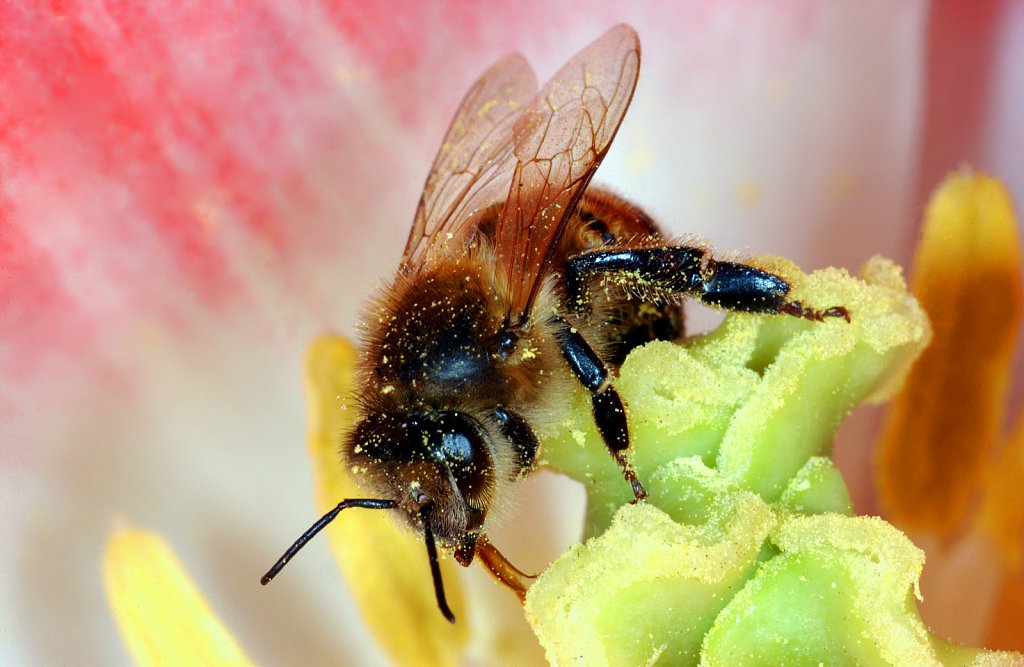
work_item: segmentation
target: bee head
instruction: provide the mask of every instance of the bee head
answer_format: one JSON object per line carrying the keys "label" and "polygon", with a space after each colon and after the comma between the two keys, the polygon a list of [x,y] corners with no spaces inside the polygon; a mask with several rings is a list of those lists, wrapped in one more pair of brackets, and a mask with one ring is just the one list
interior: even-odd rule
{"label": "bee head", "polygon": [[[365,487],[381,497],[391,498],[414,527],[422,529],[424,521],[429,521],[431,531],[443,545],[459,551],[482,527],[494,489],[494,464],[488,434],[477,420],[462,412],[421,410],[399,415],[370,413],[354,430],[345,448],[346,462]],[[422,508],[431,505],[429,520],[424,518]],[[459,560],[472,560],[471,552]]]}
{"label": "bee head", "polygon": [[400,509],[414,529],[423,533],[439,609],[450,622],[455,620],[445,598],[435,539],[451,549],[459,563],[468,566],[473,558],[494,484],[493,460],[487,435],[479,423],[466,414],[454,411],[418,411],[403,415],[371,413],[359,423],[345,444],[345,457],[350,467],[378,497],[343,500],[302,534],[261,579],[264,585],[270,582],[302,547],[347,508]]}

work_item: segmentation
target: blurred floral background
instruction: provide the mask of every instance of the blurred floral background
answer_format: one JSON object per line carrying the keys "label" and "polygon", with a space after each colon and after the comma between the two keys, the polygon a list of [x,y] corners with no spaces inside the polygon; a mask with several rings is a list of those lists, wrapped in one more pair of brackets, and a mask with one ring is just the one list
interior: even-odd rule
{"label": "blurred floral background", "polygon": [[[353,334],[361,301],[390,271],[400,254],[427,167],[465,88],[488,64],[511,50],[524,52],[542,80],[581,47],[619,20],[633,24],[644,46],[640,80],[633,106],[597,179],[640,203],[675,233],[696,232],[719,248],[786,255],[807,269],[828,265],[855,268],[876,252],[910,264],[928,191],[963,162],[1002,178],[1019,206],[1024,196],[1024,1],[815,2],[794,0],[768,5],[736,0],[622,6],[566,1],[476,4],[411,2],[81,3],[0,3],[0,664],[125,664],[129,660],[106,608],[99,572],[103,544],[118,517],[158,531],[171,542],[248,653],[262,664],[382,664],[385,659],[366,636],[324,546],[313,546],[282,580],[263,590],[257,578],[314,515],[300,370],[306,344],[325,328]],[[495,539],[515,562],[537,569],[579,536],[582,494],[566,481],[545,474],[525,483],[519,516],[549,518],[543,531],[520,529],[514,518]],[[862,410],[846,424],[836,452],[861,513],[878,513],[870,455],[879,413]],[[931,610],[927,584],[923,614],[940,633],[981,645],[985,628],[963,627]],[[1018,356],[1009,414],[1019,413],[1023,364]]]}

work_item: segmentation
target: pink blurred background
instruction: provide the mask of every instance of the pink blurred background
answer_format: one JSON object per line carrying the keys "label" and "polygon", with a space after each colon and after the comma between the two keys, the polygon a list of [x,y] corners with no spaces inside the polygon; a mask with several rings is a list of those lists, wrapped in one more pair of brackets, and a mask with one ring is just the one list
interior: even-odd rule
{"label": "pink blurred background", "polygon": [[[159,531],[171,541],[252,657],[266,664],[381,664],[385,660],[366,637],[324,547],[308,550],[286,585],[260,589],[257,577],[313,514],[300,368],[306,342],[325,328],[351,334],[364,296],[389,274],[399,257],[427,167],[464,89],[488,64],[509,51],[523,51],[543,80],[577,50],[617,21],[631,22],[644,44],[641,76],[633,106],[597,179],[642,204],[674,233],[696,232],[721,249],[786,255],[808,270],[831,264],[855,269],[876,252],[909,263],[927,193],[950,171],[965,163],[1003,178],[1018,203],[1024,199],[1024,2],[748,2],[685,2],[674,5],[532,1],[517,3],[308,2],[182,3],[0,3],[0,419],[0,664],[120,664],[128,661],[105,607],[99,574],[99,557],[114,516]],[[530,483],[521,513],[535,516],[554,499],[566,510],[509,555],[538,568],[578,535],[581,494],[566,481],[545,475]],[[869,450],[878,412],[861,409],[844,428],[837,451],[861,512],[874,512]]]}

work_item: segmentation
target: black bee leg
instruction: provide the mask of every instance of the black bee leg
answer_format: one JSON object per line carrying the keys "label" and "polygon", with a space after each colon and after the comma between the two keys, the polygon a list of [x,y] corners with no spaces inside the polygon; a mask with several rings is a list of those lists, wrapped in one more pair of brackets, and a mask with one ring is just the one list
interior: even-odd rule
{"label": "black bee leg", "polygon": [[848,310],[844,307],[840,306],[836,306],[820,310],[811,309],[803,306],[801,302],[797,301],[794,301],[785,303],[780,312],[801,318],[822,322],[827,317],[839,317],[844,319],[848,324],[851,320]]}
{"label": "black bee leg", "polygon": [[702,301],[714,306],[738,311],[775,314],[785,314],[821,322],[826,317],[842,317],[849,323],[850,317],[846,308],[838,306],[820,310],[805,307],[798,301],[786,301],[791,286],[778,276],[744,264],[710,260],[707,264],[707,276],[702,279],[697,291]]}
{"label": "black bee leg", "polygon": [[705,251],[700,248],[682,246],[672,247],[626,249],[588,252],[570,258],[567,262],[565,272],[565,285],[569,307],[578,314],[584,314],[588,311],[589,298],[586,279],[588,274],[596,273],[617,274],[622,275],[624,285],[648,285],[658,291],[678,293],[693,290],[701,281],[701,270]]}
{"label": "black bee leg", "polygon": [[828,317],[840,317],[849,321],[849,314],[845,307],[836,306],[820,310],[805,307],[799,301],[786,301],[791,285],[779,276],[742,263],[717,261],[710,257],[705,250],[694,247],[671,247],[627,249],[588,252],[569,258],[565,272],[567,301],[572,309],[579,314],[587,313],[588,298],[586,276],[592,273],[605,273],[618,276],[627,287],[652,293],[668,295],[689,292],[708,304],[720,308],[754,313],[785,314],[818,321]]}
{"label": "black bee leg", "polygon": [[626,480],[630,482],[634,495],[634,502],[646,499],[647,493],[635,472],[629,457],[630,442],[625,409],[617,391],[610,383],[609,373],[606,365],[578,331],[561,318],[557,318],[558,328],[557,337],[563,356],[578,379],[592,394],[592,410],[596,425],[606,446],[618,463]]}

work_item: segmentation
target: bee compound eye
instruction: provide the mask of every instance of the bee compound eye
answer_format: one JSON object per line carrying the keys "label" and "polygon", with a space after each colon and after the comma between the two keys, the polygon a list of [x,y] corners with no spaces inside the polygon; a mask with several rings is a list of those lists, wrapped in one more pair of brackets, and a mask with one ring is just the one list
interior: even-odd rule
{"label": "bee compound eye", "polygon": [[441,453],[444,458],[449,464],[464,465],[471,463],[474,457],[474,447],[473,443],[465,433],[456,431],[442,433],[441,448]]}
{"label": "bee compound eye", "polygon": [[348,441],[346,451],[350,461],[382,463],[406,461],[410,459],[412,453],[408,443],[410,439],[410,429],[405,417],[379,413],[371,413],[355,427]]}
{"label": "bee compound eye", "polygon": [[487,436],[482,427],[475,419],[462,413],[450,412],[442,415],[437,424],[437,438],[433,454],[439,462],[450,471],[459,490],[467,500],[488,486],[487,480],[493,477],[493,468]]}
{"label": "bee compound eye", "polygon": [[457,412],[447,412],[439,414],[429,430],[432,432],[429,438],[433,455],[439,460],[451,466],[462,466],[472,463],[478,450],[486,446],[482,429],[472,418]]}

